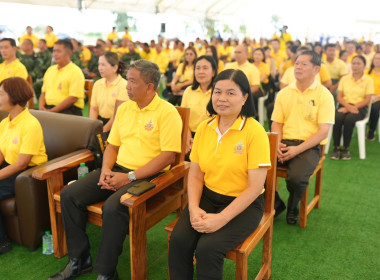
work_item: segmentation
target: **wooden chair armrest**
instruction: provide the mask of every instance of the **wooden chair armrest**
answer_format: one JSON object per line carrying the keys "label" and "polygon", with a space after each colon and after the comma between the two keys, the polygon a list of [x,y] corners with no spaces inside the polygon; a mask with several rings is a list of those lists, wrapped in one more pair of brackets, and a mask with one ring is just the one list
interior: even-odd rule
{"label": "wooden chair armrest", "polygon": [[38,168],[32,173],[32,177],[39,180],[45,180],[52,176],[66,171],[78,166],[80,163],[94,160],[94,156],[92,152],[86,149],[79,150],[53,160],[49,163],[45,164]]}
{"label": "wooden chair armrest", "polygon": [[190,166],[190,162],[181,162],[170,170],[159,176],[151,181],[152,183],[156,184],[156,187],[139,196],[134,196],[128,193],[122,196],[120,199],[121,204],[132,208],[136,207],[142,203],[143,203],[172,184],[183,178],[188,174]]}

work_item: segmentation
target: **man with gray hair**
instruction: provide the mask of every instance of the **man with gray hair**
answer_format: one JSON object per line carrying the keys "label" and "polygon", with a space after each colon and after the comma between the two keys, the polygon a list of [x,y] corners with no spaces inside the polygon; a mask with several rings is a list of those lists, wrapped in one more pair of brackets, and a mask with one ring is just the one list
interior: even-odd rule
{"label": "man with gray hair", "polygon": [[122,104],[118,109],[108,140],[108,145],[104,153],[102,168],[94,171],[62,190],[61,195],[62,218],[66,234],[69,261],[65,268],[48,279],[71,279],[91,271],[92,267],[89,241],[85,231],[87,219],[87,206],[105,200],[102,217],[103,221],[101,239],[97,259],[94,270],[99,274],[98,279],[118,279],[116,268],[119,256],[122,252],[124,239],[129,229],[129,219],[128,208],[119,203],[121,196],[125,194],[130,187],[143,180],[150,180],[157,176],[162,171],[167,170],[175,158],[175,153],[181,151],[181,141],[182,121],[175,107],[158,97],[156,93],[160,77],[159,69],[157,65],[146,60],[138,60],[130,65],[127,74],[128,83],[127,89],[130,100]]}

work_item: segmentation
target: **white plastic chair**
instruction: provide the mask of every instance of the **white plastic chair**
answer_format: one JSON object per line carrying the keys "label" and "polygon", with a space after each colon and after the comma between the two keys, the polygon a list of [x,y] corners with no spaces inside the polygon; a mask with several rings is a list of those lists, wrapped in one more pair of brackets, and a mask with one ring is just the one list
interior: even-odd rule
{"label": "white plastic chair", "polygon": [[269,96],[268,92],[265,96],[259,97],[258,102],[258,116],[259,122],[263,127],[266,117],[266,111],[265,102],[268,98],[268,94]]}
{"label": "white plastic chair", "polygon": [[[359,155],[360,159],[364,159],[366,158],[366,154],[365,139],[366,126],[369,120],[372,102],[372,97],[371,100],[369,104],[367,114],[364,119],[356,122],[355,125],[357,129],[358,141],[359,151]],[[331,140],[332,136],[333,127],[331,127],[328,134],[328,140],[326,144],[325,153],[326,154],[328,153]],[[343,137],[341,137],[341,146],[343,143]],[[380,127],[380,120],[379,122],[379,129]]]}

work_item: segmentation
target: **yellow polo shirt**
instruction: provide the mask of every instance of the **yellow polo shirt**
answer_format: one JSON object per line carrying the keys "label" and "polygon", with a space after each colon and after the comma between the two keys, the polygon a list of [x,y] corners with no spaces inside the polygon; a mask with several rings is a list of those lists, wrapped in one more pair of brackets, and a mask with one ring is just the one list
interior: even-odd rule
{"label": "yellow polo shirt", "polygon": [[327,82],[327,81],[331,80],[331,78],[327,68],[325,64],[322,62],[320,67],[319,76],[320,74],[321,83]]}
{"label": "yellow polo shirt", "polygon": [[352,75],[353,74],[342,77],[338,86],[338,91],[343,91],[343,99],[348,103],[352,104],[356,104],[364,100],[368,94],[369,95],[374,94],[374,82],[372,78],[364,74],[358,81],[355,81]]}
{"label": "yellow polo shirt", "polygon": [[45,38],[46,42],[48,48],[53,48],[55,43],[56,42],[58,41],[58,37],[53,33],[49,33],[51,34],[45,34]]}
{"label": "yellow polo shirt", "polygon": [[[293,83],[279,92],[277,96],[272,117],[272,121],[283,124],[283,139],[290,140],[307,140],[319,130],[318,124],[334,124],[335,118],[335,107],[333,97],[329,90],[322,85],[317,81],[315,81],[309,88],[302,92],[297,88],[295,83]],[[327,143],[327,138],[321,141],[321,145]]]}
{"label": "yellow polo shirt", "polygon": [[117,33],[116,32],[112,32],[107,35],[107,40],[115,41],[113,40],[118,39],[119,39],[119,37]]}
{"label": "yellow polo shirt", "polygon": [[82,70],[72,62],[71,62],[64,67],[58,70],[58,65],[54,65],[48,68],[44,76],[42,90],[40,91],[45,92],[45,99],[47,105],[58,105],[70,96],[76,97],[79,99],[73,105],[83,110],[84,104],[84,87],[85,79]]}
{"label": "yellow polo shirt", "polygon": [[179,82],[183,82],[193,80],[194,76],[194,66],[188,66],[186,67],[184,72],[183,73],[184,63],[180,63],[176,71],[176,75],[177,75],[180,77]]}
{"label": "yellow polo shirt", "polygon": [[128,40],[132,42],[132,36],[128,33],[129,34],[124,33],[122,37],[122,39],[127,38],[128,38]]}
{"label": "yellow polo shirt", "polygon": [[344,61],[340,60],[339,58],[335,58],[331,63],[326,60],[324,63],[330,75],[331,79],[338,80],[343,76],[347,74],[347,67]]}
{"label": "yellow polo shirt", "polygon": [[373,92],[375,95],[380,94],[380,73],[378,74],[377,75],[374,69],[373,69],[371,74],[368,74],[368,72],[369,70],[366,71],[366,74],[373,79],[374,83],[374,92]]}
{"label": "yellow polo shirt", "polygon": [[32,158],[29,164],[31,166],[39,165],[47,161],[46,149],[45,148],[42,128],[38,120],[25,108],[23,111],[12,120],[11,121],[9,116],[0,122],[0,150],[3,155],[5,160],[8,164],[12,164],[16,163],[20,154],[32,155]]}
{"label": "yellow polo shirt", "polygon": [[279,72],[283,75],[288,68],[293,67],[294,67],[294,63],[293,60],[290,59],[285,61],[281,64],[280,69],[280,71]]}
{"label": "yellow polo shirt", "polygon": [[281,65],[287,58],[287,56],[285,52],[280,50],[276,53],[275,54],[273,50],[272,51],[271,56],[275,59],[276,63],[276,66],[279,71]]}
{"label": "yellow polo shirt", "polygon": [[112,118],[114,113],[116,100],[127,101],[129,99],[126,88],[128,82],[119,75],[112,83],[107,86],[107,83],[105,77],[95,82],[92,93],[91,103],[91,107],[98,107],[99,115],[104,118],[108,119]]}
{"label": "yellow polo shirt", "polygon": [[195,132],[199,124],[203,121],[209,118],[206,108],[209,102],[211,97],[211,93],[212,89],[210,88],[207,92],[203,93],[199,86],[196,90],[192,90],[191,85],[185,89],[182,99],[181,107],[186,107],[190,108],[190,114],[189,125],[191,132]]}
{"label": "yellow polo shirt", "polygon": [[13,77],[20,77],[26,80],[28,76],[28,73],[26,67],[18,60],[20,59],[15,59],[15,60],[8,64],[6,64],[6,61],[0,64],[0,82],[8,78]]}
{"label": "yellow polo shirt", "polygon": [[37,48],[38,47],[38,43],[39,39],[36,35],[32,34],[31,35],[25,34],[19,39],[20,45],[21,46],[23,42],[23,41],[27,39],[31,40],[33,44],[33,48]]}
{"label": "yellow polo shirt", "polygon": [[[128,101],[119,106],[108,140],[111,145],[120,146],[117,157],[117,163],[129,169],[135,170],[145,165],[164,151],[177,152],[181,152],[181,143],[182,121],[180,115],[173,105],[162,99],[156,95],[148,106],[142,109],[138,107],[136,102],[132,101]],[[164,170],[170,169],[168,165]]]}
{"label": "yellow polo shirt", "polygon": [[247,76],[249,83],[251,86],[256,85],[260,85],[260,73],[256,66],[252,64],[248,61],[245,62],[245,63],[239,66],[237,62],[228,63],[225,68],[226,69],[237,69],[243,71],[246,76]]}
{"label": "yellow polo shirt", "polygon": [[161,74],[165,74],[167,70],[169,63],[169,58],[168,54],[162,51],[161,51],[158,55],[156,51],[151,57],[152,61],[152,62],[156,63],[159,67],[160,71]]}
{"label": "yellow polo shirt", "polygon": [[248,187],[248,170],[263,167],[268,168],[271,166],[270,157],[270,149],[268,137],[263,127],[257,121],[252,118],[238,117],[232,126],[222,135],[218,129],[219,115],[201,123],[198,128],[194,140],[190,157],[191,161],[199,164],[201,170],[204,175],[204,184],[211,190],[220,194],[237,197]]}
{"label": "yellow polo shirt", "polygon": [[[270,69],[268,64],[261,62],[259,66],[257,66],[255,65],[259,71],[260,75],[260,79],[263,74],[267,75],[267,77],[271,76],[270,75]],[[265,84],[269,83],[269,79],[268,77],[263,83]]]}

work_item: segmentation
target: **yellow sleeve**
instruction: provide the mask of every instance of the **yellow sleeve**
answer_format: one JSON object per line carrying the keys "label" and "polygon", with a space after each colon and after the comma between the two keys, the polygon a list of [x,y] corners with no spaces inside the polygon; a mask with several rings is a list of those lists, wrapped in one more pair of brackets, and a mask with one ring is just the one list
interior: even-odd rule
{"label": "yellow sleeve", "polygon": [[93,87],[92,93],[91,102],[90,106],[93,107],[98,107],[97,98],[97,96],[99,92],[99,81],[101,80],[96,81]]}
{"label": "yellow sleeve", "polygon": [[30,126],[29,125],[27,129],[23,130],[24,134],[22,136],[20,150],[19,154],[34,155],[39,155],[40,147],[44,140],[43,139],[43,134],[42,129],[40,125],[37,120],[37,123],[32,123],[34,124]]}
{"label": "yellow sleeve", "polygon": [[247,149],[248,163],[248,169],[256,169],[261,167],[265,167],[269,168],[271,166],[270,157],[270,149],[269,140],[264,128],[256,123],[255,123],[250,136]]}
{"label": "yellow sleeve", "polygon": [[71,96],[79,98],[84,98],[84,89],[85,79],[83,74],[79,67],[76,67],[75,74],[71,78],[69,89],[69,96]]}
{"label": "yellow sleeve", "polygon": [[321,64],[321,67],[319,72],[322,84],[323,83],[327,81],[331,80],[331,78],[327,68],[324,64]]}
{"label": "yellow sleeve", "polygon": [[320,103],[318,109],[318,123],[321,124],[334,124],[335,122],[335,107],[333,95],[326,89],[325,88],[325,93],[321,96]]}
{"label": "yellow sleeve", "polygon": [[191,86],[188,86],[185,90],[183,94],[182,100],[181,103],[181,107],[188,107],[188,98],[191,91]]}
{"label": "yellow sleeve", "polygon": [[176,71],[176,75],[180,76],[184,75],[182,74],[184,65],[182,62],[181,65],[180,63]]}
{"label": "yellow sleeve", "polygon": [[160,130],[160,143],[161,151],[181,152],[181,142],[182,124],[182,120],[178,112],[175,108],[176,107],[169,105],[173,108],[168,108],[168,110],[165,110],[165,113],[161,115],[159,122]]}
{"label": "yellow sleeve", "polygon": [[23,79],[27,80],[28,76],[28,73],[26,67],[24,65],[20,63],[20,64],[15,70],[14,76],[17,77],[23,78]]}
{"label": "yellow sleeve", "polygon": [[374,93],[374,82],[372,78],[369,78],[368,81],[367,85],[365,89],[366,96],[367,95],[375,94]]}

